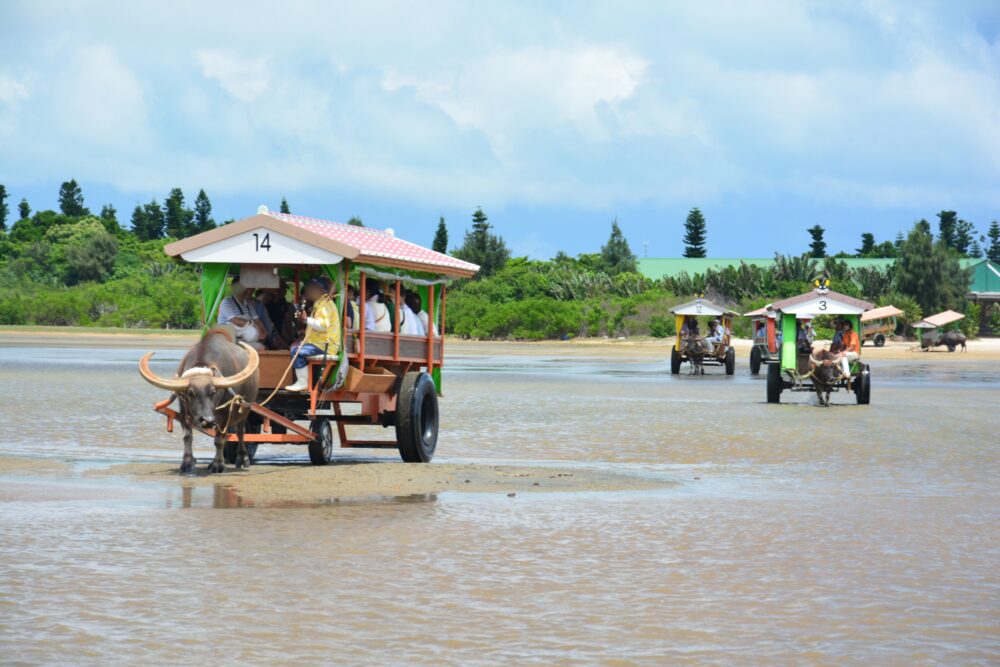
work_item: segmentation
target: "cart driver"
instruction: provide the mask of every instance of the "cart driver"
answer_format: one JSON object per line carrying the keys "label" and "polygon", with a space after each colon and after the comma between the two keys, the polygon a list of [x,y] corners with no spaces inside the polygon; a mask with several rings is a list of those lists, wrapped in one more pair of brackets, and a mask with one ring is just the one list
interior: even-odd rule
{"label": "cart driver", "polygon": [[708,347],[709,354],[715,354],[716,345],[719,345],[723,343],[726,330],[719,319],[714,319],[710,322],[709,329],[709,334],[706,340]]}
{"label": "cart driver", "polygon": [[700,334],[697,320],[694,316],[689,315],[684,318],[680,333],[681,337],[684,338],[691,336],[697,336]]}
{"label": "cart driver", "polygon": [[262,342],[267,339],[267,332],[257,313],[256,307],[249,288],[244,285],[238,280],[234,280],[231,286],[231,295],[222,301],[219,308],[218,324],[229,324],[234,328],[237,340],[246,343],[259,351],[266,349]]}
{"label": "cart driver", "polygon": [[339,355],[341,335],[339,314],[335,303],[330,294],[331,283],[327,277],[317,277],[310,280],[303,289],[306,300],[314,303],[308,316],[304,310],[296,316],[307,324],[306,332],[302,341],[292,346],[290,351],[294,359],[294,365],[296,382],[284,388],[289,391],[305,391],[309,389],[308,356],[322,354],[335,358]]}
{"label": "cart driver", "polygon": [[849,320],[844,320],[842,340],[843,354],[840,360],[843,374],[846,378],[850,379],[850,363],[857,360],[860,355],[860,340],[857,333],[853,331],[853,323]]}

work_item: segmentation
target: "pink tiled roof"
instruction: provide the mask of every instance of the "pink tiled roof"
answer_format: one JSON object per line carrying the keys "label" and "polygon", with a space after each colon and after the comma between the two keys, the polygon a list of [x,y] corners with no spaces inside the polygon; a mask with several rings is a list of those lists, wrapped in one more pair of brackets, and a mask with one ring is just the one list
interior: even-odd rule
{"label": "pink tiled roof", "polygon": [[427,265],[425,270],[432,271],[434,267],[442,267],[475,273],[479,269],[477,265],[440,253],[396,237],[381,230],[290,214],[266,212],[271,217],[332,240],[357,249],[360,253],[356,261],[369,261],[376,263],[381,259],[409,263]]}

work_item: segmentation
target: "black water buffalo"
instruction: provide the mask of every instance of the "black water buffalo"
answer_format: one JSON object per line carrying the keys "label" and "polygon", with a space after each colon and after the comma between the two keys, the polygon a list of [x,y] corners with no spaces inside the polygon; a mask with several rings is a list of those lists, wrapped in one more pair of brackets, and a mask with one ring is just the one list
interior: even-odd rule
{"label": "black water buffalo", "polygon": [[236,346],[227,332],[214,330],[208,332],[183,358],[174,379],[166,379],[155,375],[149,368],[149,362],[154,353],[150,352],[141,358],[139,365],[140,373],[144,379],[155,386],[173,392],[180,402],[180,418],[184,431],[184,453],[180,470],[184,473],[192,472],[197,461],[192,454],[192,429],[196,427],[215,430],[216,454],[207,471],[214,473],[225,472],[223,449],[228,433],[235,432],[240,440],[235,464],[237,469],[248,469],[250,461],[244,441],[249,404],[256,399],[259,381],[258,372],[259,356],[253,348],[243,343]]}
{"label": "black water buffalo", "polygon": [[681,351],[691,364],[691,369],[690,374],[705,374],[703,363],[704,358],[708,351],[708,345],[703,337],[689,336],[683,339],[682,344]]}
{"label": "black water buffalo", "polygon": [[810,355],[811,372],[813,379],[813,383],[820,406],[830,407],[830,396],[833,388],[840,379],[842,374],[837,359],[837,355],[827,350],[821,350]]}
{"label": "black water buffalo", "polygon": [[949,352],[953,352],[959,347],[961,347],[962,351],[967,353],[966,341],[967,341],[966,337],[963,333],[956,331],[950,331],[943,334],[938,340],[937,345],[944,345],[948,347]]}

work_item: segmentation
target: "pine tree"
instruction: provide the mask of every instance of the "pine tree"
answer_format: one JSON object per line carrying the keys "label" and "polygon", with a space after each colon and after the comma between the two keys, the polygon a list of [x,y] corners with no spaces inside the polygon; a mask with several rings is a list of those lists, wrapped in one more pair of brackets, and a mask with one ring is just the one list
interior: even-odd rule
{"label": "pine tree", "polygon": [[61,212],[66,216],[75,217],[81,217],[89,214],[89,210],[84,207],[84,198],[80,187],[74,178],[61,184],[59,192],[59,204]]}
{"label": "pine tree", "polygon": [[702,258],[706,257],[707,230],[705,219],[700,209],[696,207],[691,209],[684,223],[685,233],[683,239],[685,248],[682,255],[686,258]]}
{"label": "pine tree", "polygon": [[602,264],[606,273],[613,276],[625,272],[635,272],[637,267],[636,258],[619,226],[616,218],[612,223],[611,232],[608,242],[601,249]]}
{"label": "pine tree", "polygon": [[215,221],[211,216],[212,207],[209,198],[202,188],[196,197],[194,219],[194,228],[196,232],[203,232],[212,229],[216,227]]}
{"label": "pine tree", "polygon": [[280,207],[280,213],[285,214],[290,214],[289,206],[285,197],[282,197]]}
{"label": "pine tree", "polygon": [[938,239],[942,242],[949,248],[956,248],[958,229],[957,213],[954,211],[945,211],[943,210],[936,215],[939,219],[939,230]]}
{"label": "pine tree", "polygon": [[139,239],[144,241],[158,239],[163,237],[165,223],[163,210],[154,197],[148,204],[141,206],[137,205],[132,214],[131,221],[134,233]]}
{"label": "pine tree", "polygon": [[965,220],[959,219],[956,224],[955,243],[954,247],[961,255],[966,256],[969,254],[970,247],[975,235],[975,229],[972,223]]}
{"label": "pine tree", "polygon": [[100,218],[106,229],[109,233],[114,234],[120,231],[116,208],[111,204],[106,204],[101,208]]}
{"label": "pine tree", "polygon": [[184,238],[195,232],[193,221],[195,213],[185,207],[184,196],[181,188],[173,188],[164,204],[165,231],[168,236],[179,239]]}
{"label": "pine tree", "polygon": [[31,213],[31,208],[26,198],[22,198],[18,206],[19,215],[21,220],[26,220],[30,217]]}
{"label": "pine tree", "polygon": [[0,231],[6,230],[6,222],[9,211],[9,207],[6,201],[8,197],[8,194],[4,185],[0,184]]}
{"label": "pine tree", "polygon": [[510,256],[510,252],[502,238],[490,232],[491,227],[485,214],[479,206],[472,217],[472,229],[466,232],[462,246],[453,253],[455,257],[481,266],[477,277],[487,277],[494,274],[503,268]]}
{"label": "pine tree", "polygon": [[984,255],[979,239],[973,239],[971,244],[969,253],[969,257],[976,259],[980,259],[984,257]]}
{"label": "pine tree", "polygon": [[896,285],[899,292],[914,299],[925,313],[932,313],[949,308],[961,309],[970,278],[969,271],[961,269],[957,253],[941,238],[935,243],[928,227],[918,222],[901,247],[896,266]]}
{"label": "pine tree", "polygon": [[441,216],[436,230],[432,244],[432,249],[437,252],[444,254],[446,254],[448,250],[448,232],[445,221],[445,217]]}
{"label": "pine tree", "polygon": [[897,250],[904,244],[905,238],[902,231],[898,231],[894,244]]}
{"label": "pine tree", "polygon": [[866,232],[861,234],[861,247],[855,250],[859,257],[872,257],[875,250],[875,239],[873,233]]}
{"label": "pine tree", "polygon": [[824,258],[826,255],[826,244],[823,238],[826,229],[817,224],[807,230],[812,239],[810,246],[809,256],[813,258]]}
{"label": "pine tree", "polygon": [[990,242],[987,248],[986,253],[987,257],[993,262],[1000,263],[1000,222],[993,220],[986,235]]}
{"label": "pine tree", "polygon": [[352,216],[348,221],[347,224],[351,226],[365,227],[365,226],[362,220],[356,216]]}

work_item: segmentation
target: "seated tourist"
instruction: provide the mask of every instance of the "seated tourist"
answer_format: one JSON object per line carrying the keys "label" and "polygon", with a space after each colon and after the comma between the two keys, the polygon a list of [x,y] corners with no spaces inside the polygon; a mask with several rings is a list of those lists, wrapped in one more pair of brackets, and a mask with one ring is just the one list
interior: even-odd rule
{"label": "seated tourist", "polygon": [[339,316],[335,302],[330,294],[331,284],[326,277],[318,277],[310,280],[304,288],[304,295],[307,301],[313,302],[308,314],[303,310],[298,317],[306,323],[306,331],[302,341],[292,346],[290,352],[294,358],[295,382],[284,389],[291,391],[305,391],[309,389],[308,356],[324,354],[335,359],[339,354],[341,337]]}
{"label": "seated tourist", "polygon": [[843,352],[840,361],[844,377],[850,378],[850,363],[857,360],[860,355],[860,340],[857,333],[853,329],[853,323],[849,320],[844,320],[842,340]]}
{"label": "seated tourist", "polygon": [[716,345],[719,345],[723,343],[726,332],[726,330],[719,319],[713,319],[709,326],[710,328],[708,337],[706,339],[708,346],[709,353],[714,353]]}
{"label": "seated tourist", "polygon": [[254,308],[258,320],[264,328],[265,335],[261,342],[269,349],[276,349],[273,341],[276,333],[274,324],[272,322],[263,299],[265,290],[261,289],[256,292],[254,297],[250,302]]}
{"label": "seated tourist", "polygon": [[424,325],[417,315],[417,311],[413,310],[410,305],[414,294],[410,292],[405,293],[400,309],[401,320],[400,329],[401,334],[416,336],[426,336],[426,331]]}
{"label": "seated tourist", "polygon": [[845,321],[837,317],[834,321],[834,335],[832,339],[832,343],[838,343],[838,344],[842,342]]}
{"label": "seated tourist", "polygon": [[258,290],[258,300],[262,302],[266,310],[269,319],[273,326],[273,333],[270,340],[272,349],[288,349],[291,342],[296,338],[293,322],[293,308],[286,298],[286,288],[283,282],[280,288]]}
{"label": "seated tourist", "polygon": [[681,337],[700,336],[699,326],[697,320],[694,316],[685,316],[681,330]]}
{"label": "seated tourist", "polygon": [[360,312],[357,300],[357,289],[352,285],[348,285],[347,290],[346,317],[346,328],[351,329],[356,329],[356,321]]}
{"label": "seated tourist", "polygon": [[428,335],[427,331],[432,331],[434,337],[438,335],[436,324],[430,322],[428,314],[422,307],[422,299],[420,295],[416,293],[410,293],[407,298],[407,303],[412,311],[416,313],[418,318],[422,325],[423,329],[423,335]]}
{"label": "seated tourist", "polygon": [[810,320],[802,320],[797,337],[797,343],[800,353],[809,353],[812,351],[815,338],[815,333]]}
{"label": "seated tourist", "polygon": [[263,341],[267,340],[267,332],[257,313],[256,305],[250,294],[250,289],[246,287],[238,280],[234,280],[231,286],[231,295],[222,301],[219,308],[218,323],[232,326],[236,335],[236,340],[244,342],[258,350],[265,350]]}
{"label": "seated tourist", "polygon": [[381,288],[373,281],[366,283],[366,299],[365,329],[369,331],[382,332],[392,332],[392,324]]}

